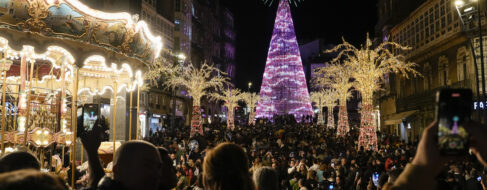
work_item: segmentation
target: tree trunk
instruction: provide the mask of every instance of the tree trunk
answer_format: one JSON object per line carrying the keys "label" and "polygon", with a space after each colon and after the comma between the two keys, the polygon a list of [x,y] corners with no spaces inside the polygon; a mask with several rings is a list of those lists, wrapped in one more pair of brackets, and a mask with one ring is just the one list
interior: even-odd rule
{"label": "tree trunk", "polygon": [[328,129],[334,129],[335,127],[334,117],[333,112],[333,108],[335,107],[329,106],[327,107],[328,113],[328,120],[327,125]]}
{"label": "tree trunk", "polygon": [[369,101],[362,105],[361,116],[361,123],[359,141],[358,147],[360,150],[360,147],[364,147],[364,150],[373,150],[377,151],[377,137],[375,123],[374,118],[372,114],[373,112],[373,108],[372,101]]}
{"label": "tree trunk", "polygon": [[193,106],[192,118],[191,125],[190,137],[192,137],[196,135],[198,133],[203,136],[202,122],[201,117],[201,110],[200,106]]}
{"label": "tree trunk", "polygon": [[255,125],[255,113],[253,109],[254,108],[250,109],[249,115],[249,119],[248,124],[251,125]]}
{"label": "tree trunk", "polygon": [[319,108],[317,121],[318,125],[324,125],[324,120],[323,115],[322,108]]}
{"label": "tree trunk", "polygon": [[233,131],[234,129],[234,113],[233,108],[228,108],[227,124],[227,128]]}
{"label": "tree trunk", "polygon": [[338,123],[337,132],[337,136],[343,137],[348,133],[350,129],[349,130],[348,114],[347,109],[346,102],[342,103],[342,101],[340,101],[339,112]]}

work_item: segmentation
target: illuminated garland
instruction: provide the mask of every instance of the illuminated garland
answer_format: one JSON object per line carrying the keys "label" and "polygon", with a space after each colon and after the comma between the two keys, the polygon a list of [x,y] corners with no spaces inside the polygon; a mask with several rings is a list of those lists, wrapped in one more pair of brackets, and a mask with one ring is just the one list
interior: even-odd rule
{"label": "illuminated garland", "polygon": [[[286,0],[290,3],[288,4],[294,4],[292,5],[297,6],[299,2],[300,3],[305,1],[303,0]],[[269,5],[269,6],[273,4],[274,0],[263,0],[264,4]],[[287,1],[285,0],[280,0],[283,1]]]}
{"label": "illuminated garland", "polygon": [[191,137],[196,135],[197,134],[203,135],[202,124],[201,114],[201,110],[200,106],[193,106],[192,118],[191,122],[191,126],[190,135]]}
{"label": "illuminated garland", "polygon": [[[193,112],[191,124],[191,131],[190,135],[193,136],[197,133],[203,134],[201,127],[202,123],[201,118],[201,113],[200,104],[202,96],[208,95],[207,90],[212,89],[221,89],[224,85],[228,83],[228,78],[224,77],[227,73],[222,72],[218,69],[212,66],[205,64],[203,64],[200,68],[196,68],[191,65],[185,67],[165,65],[163,67],[161,63],[157,63],[162,66],[157,68],[159,73],[161,73],[166,76],[166,80],[163,81],[167,88],[171,88],[174,90],[179,87],[185,88],[187,91],[189,96],[193,97]],[[214,73],[220,73],[220,76],[215,76]]]}
{"label": "illuminated garland", "polygon": [[321,92],[311,92],[310,94],[310,98],[313,103],[315,103],[315,105],[318,109],[318,116],[317,121],[318,125],[324,125],[323,113],[322,110],[324,106],[325,108],[325,96],[326,96],[324,92],[323,91]]}
{"label": "illuminated garland", "polygon": [[287,1],[280,1],[276,16],[273,34],[271,40],[264,74],[260,93],[261,101],[257,104],[256,115],[257,118],[271,118],[275,115],[285,115],[290,114],[295,116],[299,122],[303,116],[313,115],[305,77],[303,69],[298,45],[295,33],[289,5]]}
{"label": "illuminated garland", "polygon": [[334,129],[335,127],[334,117],[333,112],[333,107],[335,106],[328,106],[327,109],[328,115],[327,113],[328,117],[327,128],[330,129]]}
{"label": "illuminated garland", "polygon": [[361,111],[362,117],[361,121],[361,125],[358,148],[363,147],[364,147],[366,151],[368,149],[372,149],[377,151],[377,137],[376,130],[375,121],[372,114],[373,110],[373,105],[369,104],[365,105],[364,104]]}
{"label": "illuminated garland", "polygon": [[212,93],[210,97],[213,100],[217,101],[221,100],[225,102],[224,105],[227,109],[228,113],[227,114],[227,128],[231,130],[235,129],[234,128],[234,111],[238,106],[238,101],[239,101],[243,99],[245,94],[242,94],[240,90],[236,89],[228,89],[223,91],[222,90],[222,94],[218,93]]}
{"label": "illuminated garland", "polygon": [[404,55],[396,55],[392,53],[391,49],[408,50],[412,48],[402,46],[394,42],[384,42],[380,44],[374,49],[372,46],[372,42],[367,34],[366,45],[359,48],[357,48],[344,40],[343,43],[326,52],[339,52],[337,57],[332,62],[341,62],[347,67],[352,69],[351,78],[355,79],[354,86],[362,95],[361,128],[360,127],[359,145],[357,148],[363,147],[367,150],[368,149],[377,150],[377,140],[375,123],[373,119],[372,111],[373,107],[373,93],[380,89],[381,85],[384,80],[384,76],[389,73],[395,73],[403,76],[407,79],[410,73],[414,76],[420,75],[414,68],[417,64],[410,62],[406,62]]}
{"label": "illuminated garland", "polygon": [[315,78],[314,77],[313,82],[316,87],[329,87],[336,90],[335,101],[339,98],[339,112],[338,117],[337,136],[344,137],[349,131],[348,114],[347,105],[347,101],[351,96],[351,88],[353,87],[353,83],[350,79],[354,68],[351,68],[347,65],[341,64],[337,62],[333,62],[324,67],[318,68],[315,72],[315,76],[319,76]]}
{"label": "illuminated garland", "polygon": [[260,100],[260,96],[259,95],[255,93],[254,93],[247,92],[243,93],[243,100],[247,105],[247,106],[249,109],[249,117],[248,124],[251,125],[255,125],[255,110],[254,112],[257,102],[261,101]]}
{"label": "illuminated garland", "polygon": [[337,130],[337,136],[344,137],[349,131],[348,114],[346,105],[340,105],[339,108],[339,116]]}

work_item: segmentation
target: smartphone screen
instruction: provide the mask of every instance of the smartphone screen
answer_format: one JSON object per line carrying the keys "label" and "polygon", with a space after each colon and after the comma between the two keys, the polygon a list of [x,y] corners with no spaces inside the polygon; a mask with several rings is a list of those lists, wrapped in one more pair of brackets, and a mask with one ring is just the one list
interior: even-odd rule
{"label": "smartphone screen", "polygon": [[454,156],[465,155],[468,149],[468,134],[464,127],[471,118],[472,95],[472,91],[467,89],[445,89],[438,92],[437,97],[437,109],[438,131],[438,143],[441,154]]}
{"label": "smartphone screen", "polygon": [[379,174],[378,172],[374,172],[372,176],[372,178],[374,186],[378,187],[376,186],[378,186]]}
{"label": "smartphone screen", "polygon": [[99,116],[99,108],[98,104],[85,104],[83,108],[83,125],[86,131],[88,131],[92,130],[95,123]]}
{"label": "smartphone screen", "polygon": [[328,187],[329,190],[335,189],[335,183],[333,182],[331,182]]}

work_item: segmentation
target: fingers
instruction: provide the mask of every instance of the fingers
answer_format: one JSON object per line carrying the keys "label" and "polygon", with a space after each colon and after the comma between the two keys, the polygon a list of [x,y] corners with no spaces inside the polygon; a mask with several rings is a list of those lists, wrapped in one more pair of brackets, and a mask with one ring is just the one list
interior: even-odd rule
{"label": "fingers", "polygon": [[429,145],[434,145],[435,143],[435,141],[436,135],[438,131],[437,123],[438,122],[434,121],[428,127],[424,129],[421,140],[419,147],[423,143],[425,144],[422,146]]}

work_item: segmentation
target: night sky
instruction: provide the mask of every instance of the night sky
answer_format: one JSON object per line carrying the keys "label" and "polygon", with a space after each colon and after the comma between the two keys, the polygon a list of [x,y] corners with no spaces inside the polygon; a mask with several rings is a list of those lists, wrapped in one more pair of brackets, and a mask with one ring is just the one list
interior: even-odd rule
{"label": "night sky", "polygon": [[[342,35],[348,41],[356,45],[363,44],[367,31],[373,36],[377,18],[376,7],[377,0],[305,0],[297,6],[291,7],[295,30],[299,43],[313,39],[322,38],[328,43],[336,44],[340,43]],[[221,0],[234,14],[235,27],[237,35],[236,44],[236,55],[237,69],[236,78],[237,82],[236,86],[241,89],[247,91],[247,82],[252,82],[253,85],[251,90],[255,92],[259,91],[268,51],[270,40],[272,33],[278,2],[277,0],[270,6],[264,4],[262,0]]]}

